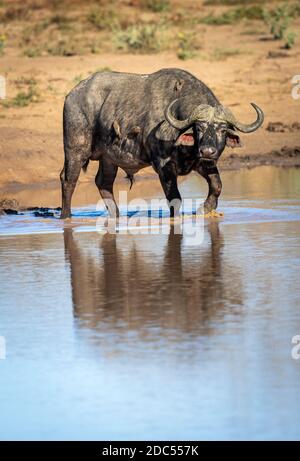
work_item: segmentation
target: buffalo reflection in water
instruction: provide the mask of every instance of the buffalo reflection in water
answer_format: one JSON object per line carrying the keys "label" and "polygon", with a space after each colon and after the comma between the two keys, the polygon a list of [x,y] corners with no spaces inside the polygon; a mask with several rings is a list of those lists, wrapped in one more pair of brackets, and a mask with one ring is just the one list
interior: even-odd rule
{"label": "buffalo reflection in water", "polygon": [[171,233],[167,235],[135,235],[84,233],[74,233],[71,228],[64,231],[65,257],[70,268],[74,316],[80,324],[97,331],[108,330],[142,330],[146,328],[161,328],[164,335],[169,331],[178,331],[182,333],[209,334],[213,326],[213,321],[232,307],[242,305],[241,283],[238,277],[238,272],[231,264],[224,267],[222,262],[224,242],[218,223],[210,223],[207,228],[208,238],[201,246],[185,246],[183,235]]}

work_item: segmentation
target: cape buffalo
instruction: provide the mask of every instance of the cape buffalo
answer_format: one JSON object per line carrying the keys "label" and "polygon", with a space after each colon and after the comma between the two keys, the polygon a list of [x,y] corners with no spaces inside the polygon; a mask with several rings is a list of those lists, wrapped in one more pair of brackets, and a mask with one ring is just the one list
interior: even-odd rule
{"label": "cape buffalo", "polygon": [[99,167],[95,182],[111,216],[118,216],[118,209],[113,197],[113,184],[119,167],[125,171],[130,179],[140,169],[151,165],[158,175],[170,207],[171,217],[179,211],[181,197],[177,185],[177,175],[187,175],[191,170],[196,171],[207,180],[209,188],[208,196],[204,204],[204,209],[206,213],[216,209],[222,185],[216,163],[226,145],[232,147],[239,147],[241,143],[237,131],[248,133],[255,131],[262,125],[264,118],[262,110],[252,102],[258,117],[254,123],[246,124],[239,122],[228,108],[222,106],[211,90],[202,82],[188,72],[178,69],[164,69],[151,74],[136,74],[113,72],[99,72],[80,82],[66,97],[63,116],[65,162],[60,176],[62,188],[62,207],[61,218],[71,217],[71,198],[82,167],[85,171],[90,160],[99,160]]}

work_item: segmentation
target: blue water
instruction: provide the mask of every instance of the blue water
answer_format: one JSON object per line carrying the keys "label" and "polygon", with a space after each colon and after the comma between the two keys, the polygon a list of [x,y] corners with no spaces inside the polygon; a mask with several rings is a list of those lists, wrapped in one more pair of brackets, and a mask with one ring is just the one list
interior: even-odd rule
{"label": "blue water", "polygon": [[[63,439],[173,439],[300,439],[299,413],[300,405],[300,361],[292,358],[292,337],[300,334],[300,196],[296,182],[294,190],[290,184],[290,171],[286,169],[271,196],[258,184],[251,194],[243,191],[231,198],[228,188],[220,205],[225,218],[205,221],[203,242],[197,246],[189,246],[184,235],[156,235],[102,234],[95,232],[93,206],[76,209],[76,226],[64,225],[55,218],[43,220],[30,214],[0,218],[0,335],[6,340],[6,360],[0,360],[0,440]],[[194,189],[184,182],[185,193],[193,197]],[[91,222],[79,222],[82,216],[90,216]],[[300,179],[298,171],[292,173]]]}

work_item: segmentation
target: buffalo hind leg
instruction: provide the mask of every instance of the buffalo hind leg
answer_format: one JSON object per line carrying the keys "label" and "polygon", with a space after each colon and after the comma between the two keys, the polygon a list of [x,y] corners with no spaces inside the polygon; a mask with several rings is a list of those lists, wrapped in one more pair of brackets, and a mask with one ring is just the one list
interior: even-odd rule
{"label": "buffalo hind leg", "polygon": [[177,176],[176,167],[173,162],[168,162],[166,165],[158,169],[159,178],[169,205],[170,211],[170,216],[174,217],[179,215],[179,211],[181,204],[181,196],[177,184]]}
{"label": "buffalo hind leg", "polygon": [[97,174],[95,178],[95,182],[99,190],[101,196],[109,213],[110,217],[119,217],[119,210],[114,198],[113,191],[113,186],[118,170],[118,166],[114,165],[102,157],[99,163],[99,168]]}
{"label": "buffalo hind leg", "polygon": [[60,175],[62,194],[62,209],[60,219],[71,218],[71,202],[73,193],[83,164],[82,160],[76,159],[73,160],[65,159],[65,163]]}
{"label": "buffalo hind leg", "polygon": [[217,209],[218,199],[221,193],[222,188],[222,184],[219,172],[216,166],[211,167],[201,166],[198,169],[198,173],[206,179],[209,187],[208,195],[204,203],[204,213],[208,213],[212,211]]}

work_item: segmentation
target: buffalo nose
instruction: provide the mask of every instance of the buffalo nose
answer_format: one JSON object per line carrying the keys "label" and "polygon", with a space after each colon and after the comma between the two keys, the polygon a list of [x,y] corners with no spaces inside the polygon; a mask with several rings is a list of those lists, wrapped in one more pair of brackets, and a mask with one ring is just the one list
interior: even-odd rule
{"label": "buffalo nose", "polygon": [[204,146],[200,148],[200,154],[205,158],[209,158],[215,155],[216,153],[216,149],[213,147],[208,147]]}

